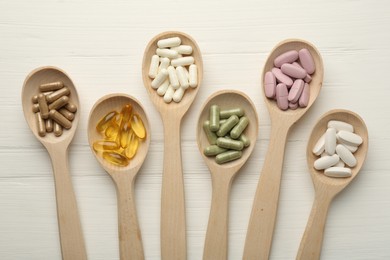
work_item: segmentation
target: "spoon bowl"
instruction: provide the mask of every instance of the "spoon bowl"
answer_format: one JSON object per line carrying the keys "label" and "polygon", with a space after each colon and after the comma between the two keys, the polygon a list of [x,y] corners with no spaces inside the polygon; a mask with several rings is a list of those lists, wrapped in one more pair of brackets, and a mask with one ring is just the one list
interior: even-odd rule
{"label": "spoon bowl", "polygon": [[[116,93],[107,95],[99,99],[93,107],[90,113],[88,123],[88,140],[92,151],[100,164],[111,177],[116,186],[118,202],[118,215],[120,255],[120,259],[135,259],[139,260],[144,259],[143,247],[142,243],[141,232],[138,223],[134,198],[134,186],[135,178],[147,155],[151,137],[149,121],[144,109],[140,102],[133,97],[125,94],[120,94]],[[93,142],[103,139],[102,135],[96,130],[96,126],[100,120],[108,113],[112,111],[121,111],[122,107],[130,103],[134,111],[141,117],[146,131],[146,137],[139,145],[136,155],[132,158],[127,166],[123,167],[112,164],[104,159],[93,150]]]}
{"label": "spoon bowl", "polygon": [[[202,109],[198,120],[197,129],[197,137],[198,147],[202,156],[210,170],[212,178],[212,187],[213,185],[212,200],[209,221],[206,237],[203,258],[204,260],[227,259],[228,229],[228,203],[231,184],[238,171],[245,163],[253,151],[256,141],[258,133],[258,117],[254,105],[247,95],[241,92],[232,90],[224,90],[215,93],[207,99]],[[214,157],[206,157],[203,152],[206,147],[210,145],[204,132],[203,127],[203,123],[209,119],[209,111],[211,106],[217,104],[221,110],[226,109],[240,107],[245,111],[245,115],[249,120],[249,124],[245,130],[245,134],[251,142],[247,148],[244,148],[242,158],[222,164],[216,164]]]}

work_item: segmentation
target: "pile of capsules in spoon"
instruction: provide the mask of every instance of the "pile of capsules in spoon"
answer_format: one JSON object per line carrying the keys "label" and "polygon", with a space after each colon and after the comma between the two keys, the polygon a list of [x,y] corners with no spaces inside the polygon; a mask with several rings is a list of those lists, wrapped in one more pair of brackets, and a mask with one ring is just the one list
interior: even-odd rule
{"label": "pile of capsules in spoon", "polygon": [[172,37],[170,38],[162,39],[157,42],[156,54],[152,56],[148,76],[153,80],[151,84],[153,89],[157,90],[158,95],[163,97],[164,102],[169,103],[173,100],[175,102],[180,102],[182,99],[186,91],[189,87],[196,88],[198,84],[197,81],[197,66],[192,55],[193,47],[189,45],[181,45],[181,37]]}
{"label": "pile of capsules in spoon", "polygon": [[70,89],[64,85],[64,83],[60,81],[39,85],[39,93],[38,93],[32,97],[33,109],[32,109],[35,114],[37,125],[38,134],[42,137],[46,136],[46,133],[51,133],[52,131],[57,138],[62,135],[64,129],[70,129],[72,126],[72,120],[74,119],[77,108],[70,100]]}
{"label": "pile of capsules in spoon", "polygon": [[357,161],[353,154],[358,150],[358,146],[362,144],[363,140],[360,136],[354,133],[354,127],[350,124],[341,121],[331,120],[328,123],[326,132],[322,135],[315,145],[312,151],[316,156],[322,156],[314,162],[314,168],[318,170],[324,170],[324,175],[331,177],[351,177],[351,168],[356,167]]}
{"label": "pile of capsules in spoon", "polygon": [[137,113],[133,111],[131,104],[126,104],[121,110],[120,112],[116,111],[111,111],[102,118],[100,120],[96,126],[96,130],[103,136],[103,139],[94,142],[93,147],[94,151],[105,160],[117,166],[127,166],[132,158],[136,155],[139,145],[145,138],[147,133],[141,118]]}

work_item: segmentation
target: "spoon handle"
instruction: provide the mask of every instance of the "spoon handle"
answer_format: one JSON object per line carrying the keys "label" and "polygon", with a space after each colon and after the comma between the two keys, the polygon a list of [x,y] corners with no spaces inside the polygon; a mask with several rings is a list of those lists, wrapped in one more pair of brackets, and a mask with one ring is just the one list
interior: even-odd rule
{"label": "spoon handle", "polygon": [[289,127],[281,123],[272,126],[269,146],[268,149],[256,191],[246,237],[243,259],[248,260],[268,260],[270,252],[273,234],[277,211],[282,169],[284,156],[285,146],[289,129]]}
{"label": "spoon handle", "polygon": [[123,173],[119,173],[115,176],[116,188],[117,186],[118,209],[119,240],[120,248],[120,259],[124,260],[128,259],[137,260],[143,260],[144,256],[141,233],[138,223],[135,204],[133,191],[134,185],[134,175]]}
{"label": "spoon handle", "polygon": [[180,130],[181,120],[174,116],[169,116],[172,114],[167,114],[163,116],[164,130],[164,161],[162,181],[161,210],[161,255],[163,260],[186,260],[186,231],[185,212],[184,189],[184,185],[182,169],[181,148],[181,143]]}
{"label": "spoon handle", "polygon": [[230,191],[232,177],[230,175],[226,176],[224,172],[220,171],[212,175],[212,198],[211,207],[207,231],[206,235],[204,251],[203,256],[203,260],[223,260],[227,259],[228,227],[228,211],[229,189]]}
{"label": "spoon handle", "polygon": [[82,260],[87,259],[86,249],[81,226],[75,195],[73,188],[68,166],[68,155],[67,148],[51,146],[47,148],[51,158],[54,173],[54,177],[57,206],[57,214],[61,247],[62,255],[62,260]]}
{"label": "spoon handle", "polygon": [[312,260],[316,260],[320,259],[323,237],[327,214],[330,204],[333,198],[329,196],[322,196],[316,195],[312,208],[310,216],[300,245],[296,259],[299,260],[304,260],[308,259]]}

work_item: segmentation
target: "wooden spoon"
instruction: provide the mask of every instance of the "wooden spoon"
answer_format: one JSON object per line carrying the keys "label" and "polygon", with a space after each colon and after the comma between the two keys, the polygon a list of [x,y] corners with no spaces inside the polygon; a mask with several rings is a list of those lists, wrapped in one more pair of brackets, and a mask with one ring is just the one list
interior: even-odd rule
{"label": "wooden spoon", "polygon": [[[73,138],[77,128],[80,116],[80,105],[78,95],[75,87],[69,76],[63,71],[58,68],[52,67],[41,67],[31,72],[27,77],[24,82],[22,93],[22,104],[25,118],[32,132],[48,151],[52,162],[54,177],[57,206],[57,214],[59,229],[62,256],[64,260],[87,259],[85,245],[75,196],[69,171],[68,162],[68,148]],[[71,129],[63,131],[62,135],[57,137],[52,134],[48,134],[44,137],[39,136],[35,116],[32,110],[32,97],[39,93],[39,85],[46,83],[54,82],[61,81],[70,89],[70,100],[77,106],[78,110],[75,114]]]}
{"label": "wooden spoon", "polygon": [[[184,188],[181,158],[181,137],[180,133],[181,121],[187,111],[194,100],[201,84],[203,73],[203,66],[201,52],[196,42],[188,35],[181,32],[171,31],[169,32],[164,32],[154,37],[147,46],[144,53],[142,69],[143,81],[150,98],[161,115],[164,127],[164,161],[162,187],[161,220],[161,255],[163,260],[186,260],[186,255],[185,209],[184,194]],[[193,47],[193,56],[198,69],[198,86],[195,88],[188,88],[180,103],[171,102],[167,105],[151,86],[152,79],[149,78],[148,74],[151,58],[155,53],[158,40],[176,36],[181,37],[182,43]]]}
{"label": "wooden spoon", "polygon": [[[237,173],[247,160],[251,154],[256,143],[258,132],[258,117],[254,105],[247,95],[241,92],[232,90],[224,90],[215,93],[207,99],[203,106],[202,111],[199,117],[197,129],[197,140],[199,149],[211,173],[213,190],[212,195],[212,200],[210,214],[204,249],[203,259],[208,260],[220,260],[227,259],[228,229],[228,209],[229,193],[232,182]],[[246,117],[250,120],[250,123],[245,131],[245,135],[251,140],[251,145],[243,150],[243,155],[240,159],[223,164],[217,164],[214,157],[206,157],[203,152],[206,147],[210,145],[203,130],[203,123],[209,119],[209,113],[210,107],[215,104],[219,105],[221,109],[226,109],[239,107],[244,109]]]}
{"label": "wooden spoon", "polygon": [[[124,94],[109,94],[99,99],[95,104],[90,112],[88,124],[88,140],[91,148],[97,160],[110,176],[116,185],[118,210],[118,221],[120,253],[120,259],[144,259],[144,255],[142,241],[141,232],[138,224],[134,196],[134,184],[135,178],[146,157],[148,150],[150,141],[151,133],[148,119],[144,109],[138,100],[131,96]],[[131,160],[128,166],[124,167],[116,166],[105,160],[93,150],[93,142],[103,139],[102,135],[96,130],[96,126],[101,118],[102,118],[109,112],[114,110],[119,112],[127,104],[131,104],[134,112],[138,113],[142,120],[146,130],[146,137],[139,145],[136,155]]]}
{"label": "wooden spoon", "polygon": [[299,50],[303,48],[307,48],[313,57],[316,66],[316,70],[312,76],[312,80],[310,83],[310,100],[307,107],[294,110],[283,111],[278,108],[275,101],[267,98],[264,96],[266,104],[270,114],[272,128],[268,150],[260,177],[256,192],[249,224],[247,234],[244,251],[244,259],[268,259],[271,247],[272,239],[276,217],[282,170],[286,140],[291,126],[295,123],[305,114],[315,101],[319,93],[322,86],[323,76],[323,65],[321,56],[317,49],[310,43],[302,40],[294,39],[288,39],[278,44],[272,51],[266,61],[262,74],[262,91],[264,91],[264,79],[265,73],[273,68],[273,62],[276,57],[285,52],[291,50]]}
{"label": "wooden spoon", "polygon": [[[300,246],[296,259],[303,260],[309,259],[312,260],[320,259],[321,250],[325,225],[327,214],[330,204],[335,196],[345,188],[356,176],[359,172],[365,160],[368,149],[368,131],[364,122],[361,117],[353,112],[346,110],[337,109],[328,112],[322,116],[314,127],[308,142],[306,154],[308,166],[315,190],[315,198],[310,216]],[[354,155],[357,160],[357,165],[352,168],[352,176],[348,178],[334,178],[324,175],[323,171],[316,170],[313,166],[315,160],[319,158],[312,153],[312,149],[322,134],[326,131],[329,120],[337,120],[345,122],[354,126],[354,132],[362,137],[363,141]]]}

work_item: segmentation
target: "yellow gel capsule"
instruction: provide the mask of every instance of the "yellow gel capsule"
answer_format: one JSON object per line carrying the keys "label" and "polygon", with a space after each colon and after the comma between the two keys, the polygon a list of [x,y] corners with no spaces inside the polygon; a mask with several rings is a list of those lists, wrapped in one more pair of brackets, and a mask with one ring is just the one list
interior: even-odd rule
{"label": "yellow gel capsule", "polygon": [[119,166],[126,166],[129,164],[129,160],[124,156],[116,152],[111,152],[111,151],[109,152],[103,152],[103,158],[113,164]]}
{"label": "yellow gel capsule", "polygon": [[136,153],[138,148],[139,140],[137,136],[132,132],[129,137],[128,146],[125,150],[125,153],[126,157],[130,159],[133,158]]}
{"label": "yellow gel capsule", "polygon": [[123,116],[122,123],[126,123],[130,121],[130,119],[132,112],[132,106],[129,104],[128,104],[124,106],[121,111],[121,115]]}
{"label": "yellow gel capsule", "polygon": [[93,143],[93,149],[97,152],[104,152],[113,150],[117,150],[119,147],[117,143],[112,141],[101,140]]}
{"label": "yellow gel capsule", "polygon": [[137,136],[142,139],[144,139],[146,135],[146,131],[142,120],[140,116],[137,114],[133,114],[131,118],[131,125],[132,129]]}
{"label": "yellow gel capsule", "polygon": [[111,111],[102,118],[98,123],[96,127],[97,131],[101,132],[105,132],[108,126],[112,124],[112,122],[118,114],[119,113],[115,111]]}
{"label": "yellow gel capsule", "polygon": [[118,124],[112,122],[106,129],[105,132],[105,137],[109,139],[110,140],[115,140],[117,137],[119,133],[119,125],[116,125]]}
{"label": "yellow gel capsule", "polygon": [[129,134],[131,134],[131,127],[130,123],[124,123],[121,129],[120,136],[120,144],[122,148],[126,148],[128,145],[129,138]]}

